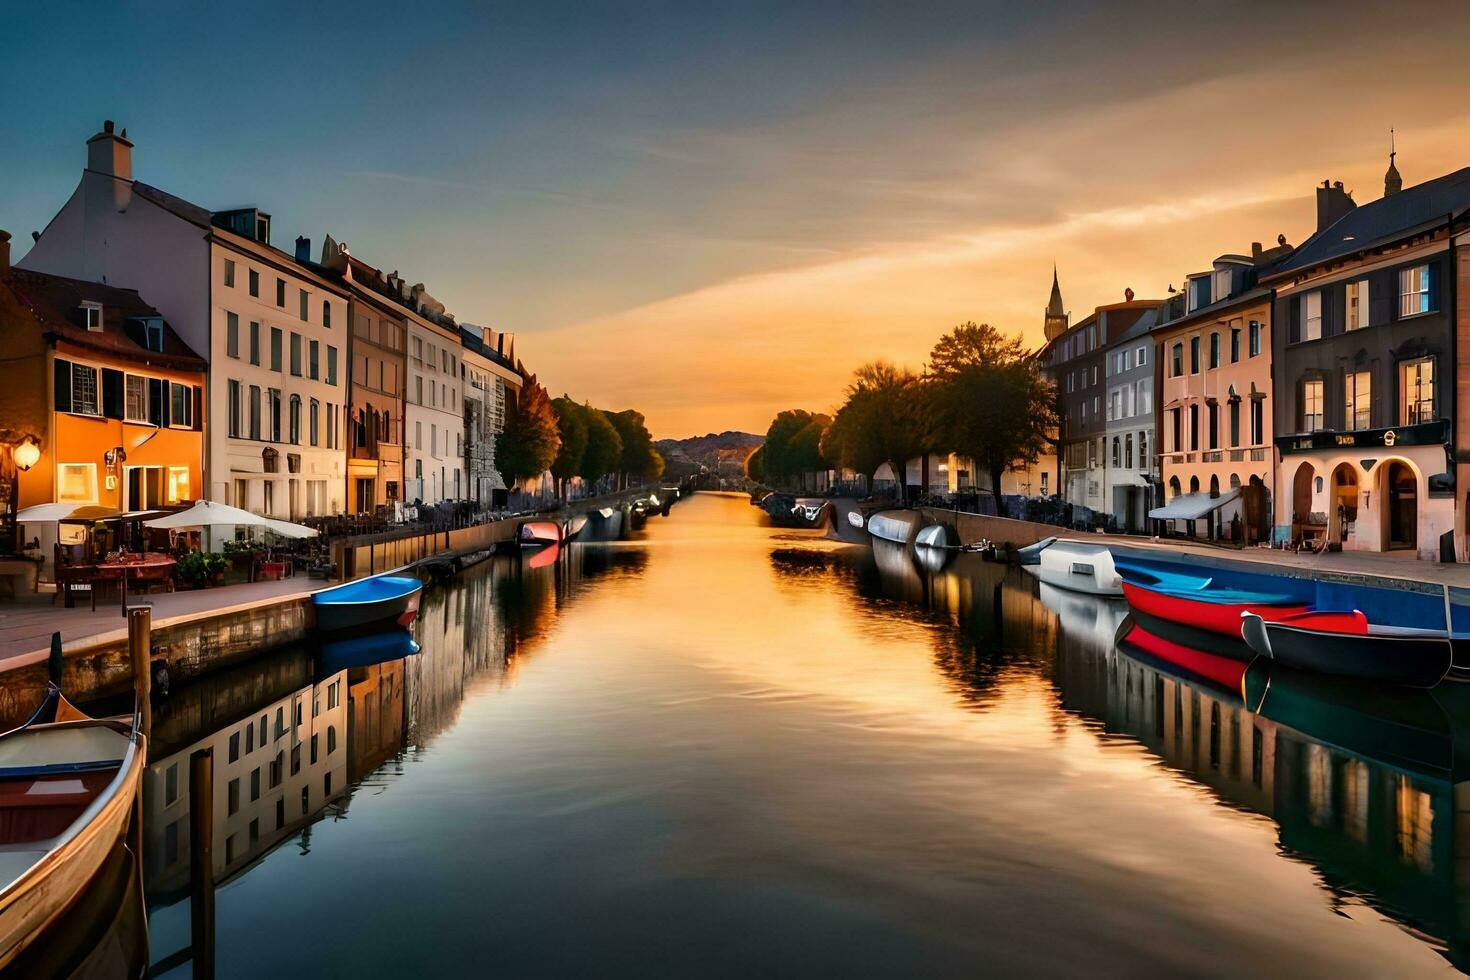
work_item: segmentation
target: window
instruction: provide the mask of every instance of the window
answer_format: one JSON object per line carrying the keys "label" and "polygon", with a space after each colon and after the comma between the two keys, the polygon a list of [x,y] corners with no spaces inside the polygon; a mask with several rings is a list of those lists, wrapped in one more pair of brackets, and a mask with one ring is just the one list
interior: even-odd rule
{"label": "window", "polygon": [[278,372],[282,371],[283,339],[283,333],[280,328],[272,327],[270,337],[270,370]]}
{"label": "window", "polygon": [[1111,458],[1112,466],[1119,467],[1122,465],[1121,440],[1118,436],[1114,436],[1112,440],[1112,447]]}
{"label": "window", "polygon": [[1232,448],[1240,446],[1240,401],[1237,397],[1229,401],[1229,444]]}
{"label": "window", "polygon": [[1137,386],[1137,393],[1135,414],[1142,415],[1153,415],[1151,380],[1141,380]]}
{"label": "window", "polygon": [[1355,430],[1371,428],[1371,372],[1365,370],[1344,373],[1344,390],[1345,404],[1344,423],[1346,428]]}
{"label": "window", "polygon": [[1400,383],[1400,424],[1415,424],[1428,421],[1434,417],[1434,358],[1423,358],[1402,363],[1399,367]]}
{"label": "window", "polygon": [[1323,382],[1319,379],[1303,381],[1301,392],[1301,431],[1307,433],[1319,431],[1323,426]]}
{"label": "window", "polygon": [[277,278],[276,283],[276,305],[281,308],[285,308],[286,298],[286,283],[284,279]]}
{"label": "window", "polygon": [[1150,465],[1148,458],[1148,436],[1146,430],[1141,430],[1138,435],[1138,456],[1139,466],[1146,468]]}
{"label": "window", "polygon": [[1199,374],[1201,359],[1200,340],[1199,336],[1190,337],[1190,374]]}
{"label": "window", "polygon": [[127,375],[125,381],[125,403],[124,418],[128,421],[146,424],[150,422],[147,379],[136,375]]}
{"label": "window", "polygon": [[245,752],[247,755],[253,752],[255,744],[255,727],[253,723],[246,727],[245,731],[246,739]]}
{"label": "window", "polygon": [[1232,328],[1230,335],[1230,363],[1237,363],[1240,359],[1241,348],[1240,345],[1240,334],[1241,332],[1239,328]]}
{"label": "window", "polygon": [[299,318],[303,321],[309,321],[309,292],[303,289],[299,291]]}
{"label": "window", "polygon": [[249,326],[249,362],[253,365],[260,365],[260,322],[252,321]]}
{"label": "window", "polygon": [[336,735],[335,726],[329,725],[327,735],[327,753],[330,754],[336,751]]}
{"label": "window", "polygon": [[[423,405],[423,379],[421,375],[414,378],[415,383],[416,395],[414,403],[419,405]],[[1068,391],[1072,391],[1072,375],[1068,374],[1069,387]]]}
{"label": "window", "polygon": [[290,335],[290,374],[297,377],[302,376],[302,338],[299,333],[293,332]]}
{"label": "window", "polygon": [[1200,441],[1199,408],[1199,404],[1191,404],[1189,407],[1190,425],[1190,450],[1198,450]]}
{"label": "window", "polygon": [[235,284],[235,262],[231,259],[225,258],[223,266],[224,275],[223,282],[224,286],[233,288]]}
{"label": "window", "polygon": [[309,759],[309,765],[315,766],[318,762],[319,748],[319,733],[313,733],[310,740]]}
{"label": "window", "polygon": [[1430,311],[1430,266],[1422,265],[1399,271],[1399,314],[1402,318]]}
{"label": "window", "polygon": [[227,386],[228,436],[238,438],[241,434],[241,386],[239,381],[235,379],[228,379]]}
{"label": "window", "polygon": [[1214,332],[1210,335],[1209,358],[1209,368],[1215,369],[1220,367],[1221,359],[1221,346],[1220,333]]}
{"label": "window", "polygon": [[1183,373],[1183,346],[1182,342],[1176,342],[1171,349],[1171,354],[1170,377],[1180,377]]}
{"label": "window", "polygon": [[328,345],[327,350],[327,371],[326,380],[327,384],[335,386],[337,383],[337,358],[338,352],[335,346]]}
{"label": "window", "polygon": [[166,473],[167,480],[165,502],[169,504],[176,504],[188,499],[192,499],[190,469],[186,466],[168,466]]}
{"label": "window", "polygon": [[[266,479],[263,483],[264,496],[263,509],[263,513],[270,515],[275,513],[274,498],[275,494],[274,489],[275,485],[275,481]],[[261,740],[264,741],[263,735]]]}
{"label": "window", "polygon": [[310,400],[309,409],[309,444],[314,447],[319,445],[319,420],[320,402],[314,398]]}
{"label": "window", "polygon": [[95,463],[60,463],[57,467],[57,479],[56,496],[59,503],[94,503],[98,500],[97,487],[97,467]]}
{"label": "window", "polygon": [[227,785],[227,815],[233,815],[238,812],[240,804],[240,790],[239,779],[235,778],[230,780]]}
{"label": "window", "polygon": [[170,425],[174,427],[187,428],[192,428],[193,402],[191,386],[171,382],[170,387]]}
{"label": "window", "polygon": [[415,422],[415,449],[422,450],[422,425],[421,421],[417,420]]}
{"label": "window", "polygon": [[93,302],[82,302],[81,307],[84,325],[89,332],[101,332],[103,328],[103,309],[100,304]]}
{"label": "window", "polygon": [[282,392],[278,389],[268,389],[268,429],[267,440],[275,442],[281,441],[281,400]]}
{"label": "window", "polygon": [[251,771],[250,778],[250,794],[249,798],[252,803],[259,799],[261,789],[260,772],[260,768],[256,767]]}
{"label": "window", "polygon": [[248,273],[248,283],[249,295],[258,298],[260,294],[259,271],[252,269]]}
{"label": "window", "polygon": [[231,734],[229,740],[228,762],[232,763],[238,760],[240,752],[240,734],[238,731]]}
{"label": "window", "polygon": [[1261,353],[1262,347],[1262,324],[1258,321],[1252,320],[1249,324],[1249,357],[1255,357]]}
{"label": "window", "polygon": [[300,445],[301,440],[301,411],[302,405],[300,395],[292,394],[290,398],[289,423],[289,442]]}
{"label": "window", "polygon": [[227,355],[232,358],[239,359],[239,321],[238,314],[231,312],[227,312]]}
{"label": "window", "polygon": [[1129,468],[1134,467],[1134,443],[1132,433],[1127,433],[1124,438],[1124,465]]}
{"label": "window", "polygon": [[308,359],[308,376],[313,380],[319,379],[319,355],[320,343],[316,340],[311,340],[308,349],[309,354]]}
{"label": "window", "polygon": [[257,440],[261,439],[261,387],[252,384],[249,388],[248,419],[248,435],[250,439]]}
{"label": "window", "polygon": [[1320,339],[1322,332],[1321,293],[1315,291],[1301,296],[1299,300],[1299,310],[1301,331],[1299,340],[1310,341]]}
{"label": "window", "polygon": [[1345,295],[1345,329],[1349,331],[1358,329],[1369,325],[1370,310],[1369,301],[1369,282],[1365,279],[1347,284]]}
{"label": "window", "polygon": [[325,299],[322,304],[322,325],[327,328],[331,328],[331,303]]}
{"label": "window", "polygon": [[1209,403],[1208,408],[1208,448],[1213,449],[1219,448],[1219,422],[1218,403]]}
{"label": "window", "polygon": [[1148,362],[1148,354],[1149,348],[1146,346],[1139,346],[1136,351],[1136,364],[1140,367],[1146,366]]}

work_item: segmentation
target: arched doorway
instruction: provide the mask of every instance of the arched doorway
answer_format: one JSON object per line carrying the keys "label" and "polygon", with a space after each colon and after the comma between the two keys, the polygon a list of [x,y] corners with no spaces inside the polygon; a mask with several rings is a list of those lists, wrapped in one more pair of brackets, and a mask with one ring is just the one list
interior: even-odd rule
{"label": "arched doorway", "polygon": [[1315,473],[1314,469],[1310,463],[1303,463],[1296,471],[1293,482],[1292,512],[1291,516],[1293,524],[1301,524],[1307,521],[1311,512],[1313,484]]}
{"label": "arched doorway", "polygon": [[1387,529],[1386,538],[1386,549],[1417,549],[1417,476],[1408,465],[1396,461],[1389,464],[1386,471],[1383,499],[1386,510],[1384,523]]}
{"label": "arched doorway", "polygon": [[1190,480],[1190,493],[1198,493],[1200,490],[1200,482],[1198,476],[1192,476]]}
{"label": "arched doorway", "polygon": [[1168,494],[1170,501],[1181,494],[1182,490],[1180,481],[1178,476],[1173,476],[1169,479],[1168,488],[1169,492]]}
{"label": "arched doorway", "polygon": [[1338,544],[1346,544],[1352,539],[1357,519],[1358,503],[1358,482],[1357,469],[1349,462],[1339,464],[1332,472],[1329,514],[1329,541]]}

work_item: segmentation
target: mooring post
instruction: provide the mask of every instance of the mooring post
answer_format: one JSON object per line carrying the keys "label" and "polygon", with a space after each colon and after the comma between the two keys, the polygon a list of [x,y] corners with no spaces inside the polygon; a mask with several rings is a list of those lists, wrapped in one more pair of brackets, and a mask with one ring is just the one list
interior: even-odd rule
{"label": "mooring post", "polygon": [[59,631],[55,631],[52,635],[48,663],[48,681],[61,690],[64,672],[64,656],[63,656],[61,635]]}
{"label": "mooring post", "polygon": [[132,607],[128,612],[128,638],[135,693],[137,701],[137,710],[140,714],[140,730],[146,740],[151,734],[151,606]]}
{"label": "mooring post", "polygon": [[212,749],[204,748],[193,752],[190,757],[190,862],[191,930],[193,973],[194,978],[213,978],[215,971],[215,910],[214,873],[212,859],[212,836],[213,776]]}

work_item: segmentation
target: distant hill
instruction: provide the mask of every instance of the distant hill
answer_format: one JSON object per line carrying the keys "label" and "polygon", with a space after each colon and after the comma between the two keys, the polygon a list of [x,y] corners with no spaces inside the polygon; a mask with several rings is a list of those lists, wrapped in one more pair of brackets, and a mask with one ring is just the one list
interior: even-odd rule
{"label": "distant hill", "polygon": [[678,476],[695,473],[703,466],[713,473],[723,471],[731,475],[738,475],[747,456],[764,442],[764,436],[740,431],[727,431],[682,439],[660,439],[654,444],[666,460],[666,472]]}

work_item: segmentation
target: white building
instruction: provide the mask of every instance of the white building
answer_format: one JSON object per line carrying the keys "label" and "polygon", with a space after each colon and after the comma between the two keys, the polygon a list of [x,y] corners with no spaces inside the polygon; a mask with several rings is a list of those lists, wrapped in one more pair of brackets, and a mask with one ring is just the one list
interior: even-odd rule
{"label": "white building", "polygon": [[271,516],[291,518],[342,512],[346,482],[343,413],[348,387],[344,355],[348,327],[346,293],[296,257],[270,245],[271,216],[253,208],[213,213],[132,178],[131,143],[109,123],[88,141],[88,163],[77,188],[18,266],[98,282],[125,283],[145,294],[186,342],[209,362],[203,496]]}
{"label": "white building", "polygon": [[463,351],[462,371],[464,408],[465,454],[468,498],[487,508],[502,503],[508,487],[495,465],[495,437],[504,430],[507,403],[515,398],[523,380],[514,369],[513,343],[506,335],[471,324],[461,324]]}
{"label": "white building", "polygon": [[414,306],[406,309],[408,343],[407,366],[405,464],[407,468],[405,499],[429,504],[465,498],[463,412],[461,370],[462,348],[457,326],[437,320],[433,302],[423,292],[422,284],[413,287]]}

